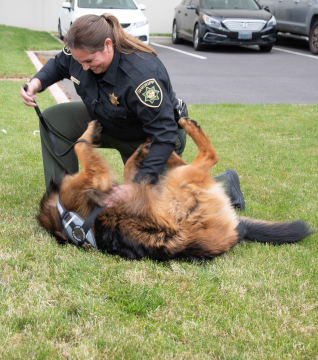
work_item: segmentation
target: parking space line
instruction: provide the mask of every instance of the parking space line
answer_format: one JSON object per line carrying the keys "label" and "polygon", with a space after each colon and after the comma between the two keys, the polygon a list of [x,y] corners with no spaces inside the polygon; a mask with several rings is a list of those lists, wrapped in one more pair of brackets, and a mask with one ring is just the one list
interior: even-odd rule
{"label": "parking space line", "polygon": [[152,45],[168,49],[174,51],[182,53],[189,56],[195,57],[201,59],[207,59],[207,57],[205,57],[197,55],[190,53],[180,50],[167,46],[166,46],[152,42],[151,41],[151,45]]}
{"label": "parking space line", "polygon": [[279,48],[277,48],[276,46],[272,49],[284,52],[291,53],[293,54],[302,56],[316,59],[317,60],[318,60],[318,56],[304,54],[302,53],[292,51]]}

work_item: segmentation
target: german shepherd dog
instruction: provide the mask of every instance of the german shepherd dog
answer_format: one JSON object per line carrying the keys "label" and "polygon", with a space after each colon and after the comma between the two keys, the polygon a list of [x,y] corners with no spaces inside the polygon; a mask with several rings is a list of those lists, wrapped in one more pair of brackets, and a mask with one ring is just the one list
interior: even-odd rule
{"label": "german shepherd dog", "polygon": [[[244,239],[252,241],[280,244],[296,242],[312,234],[310,227],[300,220],[294,222],[274,223],[238,216],[231,206],[229,197],[225,194],[223,185],[212,179],[209,173],[210,168],[218,162],[218,157],[207,135],[193,119],[181,118],[178,123],[192,137],[198,148],[198,154],[192,163],[188,165],[174,152],[166,163],[171,167],[155,186],[147,182],[133,183],[132,180],[146,157],[151,145],[149,140],[140,146],[127,162],[124,169],[125,184],[130,184],[130,191],[125,192],[125,185],[116,186],[108,163],[93,147],[92,143],[99,138],[100,126],[97,121],[91,122],[81,138],[87,141],[75,144],[75,152],[83,169],[75,175],[66,175],[58,186],[52,183],[51,190],[43,196],[40,205],[40,211],[37,218],[40,225],[50,233],[61,243],[69,242],[57,208],[57,201],[59,196],[66,209],[78,214],[85,220],[96,206],[105,206],[104,210],[98,215],[92,227],[96,240],[97,248],[110,254],[118,254],[126,258],[139,260],[146,257],[162,261],[172,259],[207,260],[224,253]],[[120,189],[126,196],[116,196],[116,188]]]}

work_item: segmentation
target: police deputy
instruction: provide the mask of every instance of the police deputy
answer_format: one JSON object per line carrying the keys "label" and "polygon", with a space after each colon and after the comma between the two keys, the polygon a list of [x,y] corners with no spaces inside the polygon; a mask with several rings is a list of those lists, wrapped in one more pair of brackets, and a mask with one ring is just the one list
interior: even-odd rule
{"label": "police deputy", "polygon": [[[152,137],[152,145],[147,157],[135,178],[135,183],[146,177],[155,184],[172,152],[176,151],[181,157],[186,141],[186,132],[178,127],[176,120],[181,116],[188,116],[186,105],[177,99],[172,87],[167,71],[154,50],[125,32],[116,17],[107,13],[100,16],[94,15],[86,15],[79,18],[72,24],[67,35],[67,44],[55,58],[48,61],[29,83],[27,93],[21,88],[20,95],[27,106],[35,106],[36,93],[44,90],[49,86],[65,78],[71,79],[82,101],[59,104],[46,109],[43,114],[46,123],[54,135],[59,151],[64,151],[83,134],[92,119],[97,119],[103,125],[100,142],[101,148],[112,148],[119,151],[124,163],[148,137]],[[52,143],[41,123],[40,130],[45,180],[47,191],[51,180],[58,182],[64,169],[71,174],[78,172],[78,161],[73,149],[63,157],[56,156],[52,149]],[[234,170],[229,169],[215,178],[218,182],[222,180],[235,208],[245,208],[243,195],[240,189],[238,176]]]}

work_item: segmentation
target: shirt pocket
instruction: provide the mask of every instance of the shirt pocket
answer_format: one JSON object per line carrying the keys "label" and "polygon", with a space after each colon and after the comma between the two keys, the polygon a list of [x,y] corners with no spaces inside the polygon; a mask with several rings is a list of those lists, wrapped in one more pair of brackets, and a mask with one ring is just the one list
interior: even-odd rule
{"label": "shirt pocket", "polygon": [[136,127],[136,124],[140,123],[137,118],[138,117],[131,116],[127,113],[126,109],[122,107],[121,106],[117,107],[113,105],[108,102],[104,101],[105,102],[101,102],[104,113],[104,117],[108,120],[110,120],[114,128],[121,129],[126,129],[134,127]]}

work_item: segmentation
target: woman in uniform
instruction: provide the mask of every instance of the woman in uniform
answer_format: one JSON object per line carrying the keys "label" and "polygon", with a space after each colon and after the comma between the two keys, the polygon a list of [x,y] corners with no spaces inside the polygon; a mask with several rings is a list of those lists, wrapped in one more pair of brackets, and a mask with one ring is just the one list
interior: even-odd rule
{"label": "woman in uniform", "polygon": [[[103,126],[100,142],[101,148],[113,148],[119,150],[124,164],[146,137],[152,137],[151,148],[134,181],[138,182],[146,176],[151,183],[156,183],[171,153],[175,150],[181,157],[186,141],[186,132],[179,128],[175,118],[188,115],[186,106],[177,99],[172,87],[167,71],[154,50],[125,32],[115,16],[109,14],[99,15],[88,15],[78,18],[71,26],[67,36],[67,45],[54,59],[50,59],[29,83],[27,93],[22,87],[20,93],[24,103],[29,106],[37,106],[33,101],[36,97],[36,93],[44,90],[49,86],[65,78],[71,79],[74,83],[75,88],[82,101],[59,104],[46,109],[43,114],[46,123],[55,137],[59,151],[64,151],[84,133],[90,121],[97,119]],[[40,130],[45,179],[47,191],[51,180],[58,182],[65,169],[70,174],[78,172],[78,161],[73,149],[64,157],[58,157],[52,149],[52,144],[47,133],[40,123]],[[238,176],[234,170],[229,169],[214,178],[218,181],[223,181],[234,207],[243,209],[245,205],[243,195],[240,189]]]}

